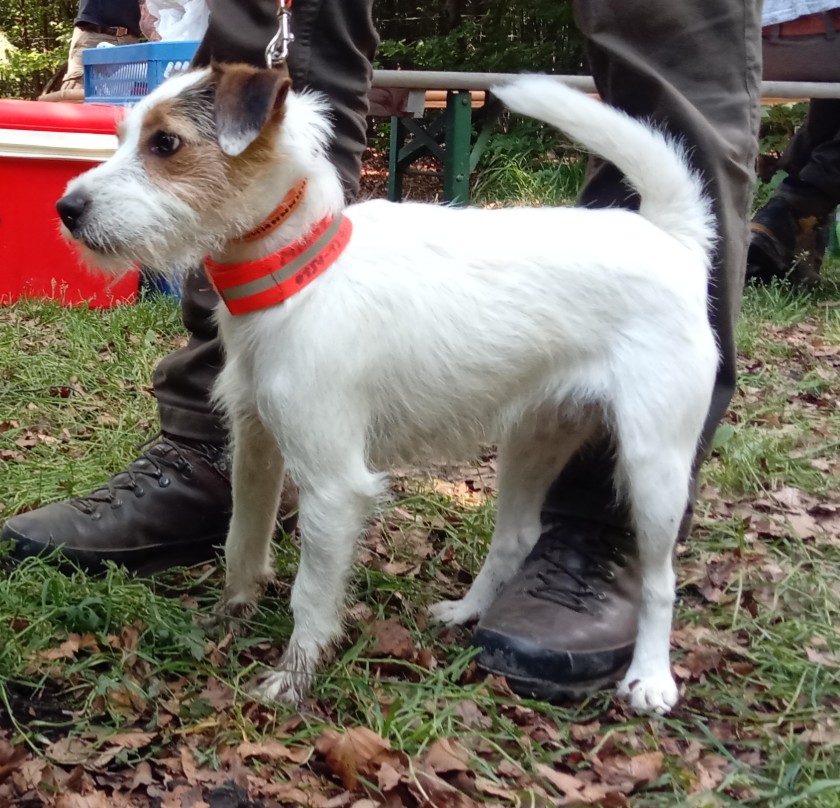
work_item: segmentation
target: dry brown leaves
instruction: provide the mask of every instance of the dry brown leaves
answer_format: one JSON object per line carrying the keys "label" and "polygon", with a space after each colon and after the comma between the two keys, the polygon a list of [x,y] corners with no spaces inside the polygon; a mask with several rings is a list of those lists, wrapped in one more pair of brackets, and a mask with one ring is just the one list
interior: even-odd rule
{"label": "dry brown leaves", "polygon": [[[615,731],[615,721],[624,721],[621,713],[610,713],[610,722],[572,725],[568,733],[581,750],[577,755],[558,754],[565,745],[559,728],[545,716],[514,702],[504,709],[532,742],[554,745],[558,752],[554,765],[497,757],[497,749],[469,731],[469,726],[485,728],[488,718],[473,701],[459,703],[459,713],[465,717],[465,735],[434,740],[421,755],[410,757],[369,727],[326,728],[312,743],[293,741],[282,733],[298,730],[302,719],[290,720],[274,737],[232,745],[215,743],[219,768],[203,765],[212,742],[209,735],[169,736],[165,746],[163,732],[132,730],[106,736],[58,740],[40,759],[0,738],[0,806],[24,805],[48,808],[96,808],[100,806],[154,806],[162,808],[272,808],[289,803],[314,808],[377,805],[414,808],[462,808],[482,804],[506,806],[515,804],[627,806],[631,796],[663,776],[665,751],[645,751],[639,726]],[[667,753],[683,763],[685,780],[696,794],[720,784],[729,764],[701,754],[699,745],[692,749],[666,738]],[[813,743],[839,741],[834,728],[822,727],[806,737]],[[125,750],[146,756],[129,767],[114,762]]]}

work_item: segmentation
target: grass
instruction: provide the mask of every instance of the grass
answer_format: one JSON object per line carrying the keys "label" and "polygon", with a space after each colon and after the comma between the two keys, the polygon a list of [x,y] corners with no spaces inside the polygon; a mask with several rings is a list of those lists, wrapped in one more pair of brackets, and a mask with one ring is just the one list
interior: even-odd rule
{"label": "grass", "polygon": [[102,482],[103,471],[116,471],[134,457],[134,445],[157,429],[154,401],[149,393],[152,371],[159,358],[183,341],[179,312],[170,300],[159,298],[136,306],[116,308],[107,312],[84,309],[67,310],[30,300],[0,311],[0,432],[5,461],[2,465],[3,484],[0,488],[0,517],[20,509],[78,494]]}
{"label": "grass", "polygon": [[[305,775],[309,796],[342,792],[328,758],[310,750],[330,727],[368,727],[388,740],[413,772],[439,739],[454,739],[468,751],[473,782],[499,794],[474,793],[470,799],[508,804],[559,800],[563,792],[539,766],[574,777],[576,783],[613,788],[610,806],[840,806],[837,711],[840,706],[840,544],[837,540],[839,418],[837,404],[840,270],[833,265],[820,292],[795,292],[782,285],[747,290],[739,332],[739,389],[705,472],[693,539],[679,551],[680,586],[673,655],[686,692],[680,707],[664,720],[631,716],[605,692],[577,704],[553,706],[518,699],[476,674],[467,631],[442,631],[426,623],[424,605],[464,588],[480,564],[492,527],[492,500],[463,486],[449,490],[420,472],[399,479],[394,504],[381,517],[363,546],[346,640],[317,680],[313,700],[300,716],[287,708],[270,709],[248,701],[244,689],[254,673],[277,658],[277,648],[290,633],[288,590],[297,560],[297,545],[287,540],[277,549],[281,586],[238,637],[207,638],[194,621],[213,606],[222,581],[213,565],[174,571],[142,582],[113,567],[102,577],[60,572],[49,558],[7,569],[0,583],[0,736],[68,770],[81,759],[90,772],[108,770],[114,786],[147,762],[160,780],[186,748],[200,771],[228,770],[231,752],[244,741],[265,745],[273,738],[308,755],[303,766],[280,759],[251,765],[258,782],[295,784]],[[87,490],[134,457],[136,444],[156,429],[149,381],[154,363],[184,340],[175,304],[158,298],[101,313],[27,301],[0,311],[0,517]],[[607,772],[618,761],[662,753],[661,762],[649,778],[622,785]],[[400,642],[388,641],[382,625],[396,618]],[[113,742],[128,731],[144,742]],[[382,782],[371,774],[374,795]]]}
{"label": "grass", "polygon": [[825,286],[819,291],[794,290],[782,283],[747,289],[736,339],[741,357],[736,404],[717,434],[717,457],[706,466],[707,477],[731,492],[755,494],[789,484],[811,493],[826,493],[836,485],[823,467],[837,452],[840,415],[835,404],[836,370],[824,355],[826,346],[837,345],[840,332],[840,311],[837,306],[837,267],[827,267]]}
{"label": "grass", "polygon": [[485,157],[481,170],[476,177],[472,193],[474,203],[481,205],[493,204],[501,198],[508,204],[536,206],[549,206],[569,204],[575,199],[582,184],[587,162],[578,153],[573,153],[562,161],[562,170],[558,170],[558,157],[537,159],[517,153],[493,152]]}

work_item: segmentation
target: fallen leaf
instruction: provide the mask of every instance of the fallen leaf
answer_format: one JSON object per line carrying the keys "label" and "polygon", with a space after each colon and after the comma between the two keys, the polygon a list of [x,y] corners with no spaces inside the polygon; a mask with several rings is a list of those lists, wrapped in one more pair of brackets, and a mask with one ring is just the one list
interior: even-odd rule
{"label": "fallen leaf", "polygon": [[550,783],[564,795],[570,797],[577,798],[581,798],[581,793],[586,784],[581,782],[572,775],[558,771],[545,764],[536,764],[534,768],[536,773]]}
{"label": "fallen leaf", "polygon": [[427,670],[435,670],[438,665],[438,660],[433,650],[429,648],[421,648],[417,653],[415,663]]}
{"label": "fallen leaf", "polygon": [[469,753],[454,741],[447,738],[440,738],[431,745],[424,758],[424,766],[437,774],[458,771],[469,771],[471,767],[469,763],[470,757]]}
{"label": "fallen leaf", "polygon": [[197,699],[206,699],[218,714],[231,708],[235,699],[235,695],[233,689],[228,685],[214,678],[208,679],[206,687],[198,694]]}
{"label": "fallen leaf", "polygon": [[399,756],[392,752],[390,743],[372,730],[365,727],[348,727],[343,733],[332,729],[324,731],[316,743],[316,750],[323,755],[328,766],[341,780],[345,788],[352,791],[357,789],[359,775],[372,779],[384,761],[394,765],[395,760],[399,760]]}
{"label": "fallen leaf", "polygon": [[804,492],[799,489],[791,487],[784,487],[778,490],[770,492],[770,497],[779,504],[793,511],[801,510],[806,506],[803,500]]}
{"label": "fallen leaf", "polygon": [[715,671],[719,669],[724,657],[723,651],[716,648],[701,648],[690,651],[687,655],[684,661],[680,666],[683,679],[701,679],[708,671]]}
{"label": "fallen leaf", "polygon": [[103,792],[96,791],[85,795],[70,793],[66,793],[59,796],[55,803],[55,808],[112,808],[112,804]]}
{"label": "fallen leaf", "polygon": [[403,775],[400,771],[386,761],[380,767],[377,776],[377,781],[380,789],[384,792],[390,791],[396,787],[402,779]]}
{"label": "fallen leaf", "polygon": [[[279,782],[275,779],[269,780],[258,777],[251,773],[247,779],[248,790],[252,799],[259,797],[270,797],[282,803],[313,808],[323,808],[330,801],[324,793],[324,781],[301,768],[296,768],[288,773],[289,782]],[[253,803],[245,802],[246,807],[253,808]],[[350,800],[342,800],[341,805],[346,805]],[[240,806],[235,801],[233,806]]]}
{"label": "fallen leaf", "polygon": [[194,755],[191,749],[187,746],[181,746],[180,751],[180,757],[181,767],[185,778],[190,785],[195,785],[197,781],[197,763]]}
{"label": "fallen leaf", "polygon": [[714,790],[726,778],[726,773],[725,769],[729,763],[721,756],[715,755],[705,755],[695,764],[695,770],[697,777],[697,782],[692,788],[692,793],[703,793]]}
{"label": "fallen leaf", "polygon": [[[12,774],[15,784],[20,791],[27,791],[33,789],[39,790],[42,783],[46,775],[47,770],[53,768],[45,759],[31,758],[24,760]],[[0,775],[0,783],[4,780]]]}
{"label": "fallen leaf", "polygon": [[349,805],[354,800],[350,791],[344,791],[334,797],[329,799],[323,804],[322,808],[344,808]]}
{"label": "fallen leaf", "polygon": [[596,721],[588,724],[572,724],[570,727],[570,733],[573,739],[579,742],[584,740],[588,740],[596,736],[601,726],[600,722]]}
{"label": "fallen leaf", "polygon": [[597,758],[593,762],[593,767],[606,783],[621,785],[623,789],[628,790],[625,785],[629,783],[630,788],[642,783],[646,783],[657,778],[662,772],[664,756],[662,752],[652,752],[633,756],[615,755],[602,760]]}
{"label": "fallen leaf", "polygon": [[0,739],[0,783],[20,766],[27,757],[27,752],[23,746],[14,746],[8,743],[4,740]]}
{"label": "fallen leaf", "polygon": [[130,790],[135,790],[144,786],[147,786],[154,782],[153,776],[150,764],[146,761],[141,761],[135,768]]}
{"label": "fallen leaf", "polygon": [[835,746],[840,745],[840,728],[832,726],[819,725],[813,729],[807,730],[799,736],[800,740],[804,743],[825,746]]}
{"label": "fallen leaf", "polygon": [[65,737],[48,746],[45,753],[52,760],[63,765],[75,765],[82,764],[97,756],[98,752],[87,742],[77,737]]}
{"label": "fallen leaf", "polygon": [[106,739],[106,743],[110,746],[120,749],[139,749],[149,745],[157,736],[157,732],[128,731],[110,736]]}
{"label": "fallen leaf", "polygon": [[398,618],[375,622],[373,628],[374,644],[369,654],[378,657],[389,657],[406,660],[411,660],[415,656],[416,648],[412,635],[400,622]]}
{"label": "fallen leaf", "polygon": [[485,778],[478,776],[475,780],[475,787],[480,793],[513,801],[517,801],[515,792],[511,787],[499,785]]}
{"label": "fallen leaf", "polygon": [[476,808],[477,803],[464,793],[433,773],[421,770],[416,772],[409,784],[409,789],[417,800],[419,808]]}
{"label": "fallen leaf", "polygon": [[52,661],[63,659],[73,658],[79,650],[90,650],[94,652],[99,650],[96,638],[91,634],[80,635],[76,634],[70,634],[67,639],[58,646],[37,652],[36,656],[40,659]]}
{"label": "fallen leaf", "polygon": [[269,739],[258,743],[246,742],[240,743],[236,750],[241,759],[255,758],[265,760],[288,760],[297,764],[304,764],[312,754],[312,747],[296,746],[291,746],[274,739]]}
{"label": "fallen leaf", "polygon": [[840,659],[833,653],[820,651],[811,647],[806,647],[806,653],[807,659],[814,664],[822,665],[826,667],[835,668],[840,667]]}
{"label": "fallen leaf", "polygon": [[803,541],[807,539],[814,538],[817,534],[822,532],[822,528],[814,517],[807,513],[794,513],[786,515],[791,527],[798,538]]}

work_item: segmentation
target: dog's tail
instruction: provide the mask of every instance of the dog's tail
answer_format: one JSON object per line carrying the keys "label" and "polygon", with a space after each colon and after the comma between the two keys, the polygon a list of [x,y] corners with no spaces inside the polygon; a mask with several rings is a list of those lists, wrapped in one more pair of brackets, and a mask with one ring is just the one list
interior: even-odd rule
{"label": "dog's tail", "polygon": [[512,110],[538,119],[557,127],[591,151],[605,158],[618,167],[641,197],[640,215],[688,247],[708,257],[715,238],[714,222],[709,199],[704,192],[702,178],[688,163],[685,148],[671,137],[651,125],[633,118],[621,111],[564,85],[556,79],[539,75],[527,75],[492,90]]}

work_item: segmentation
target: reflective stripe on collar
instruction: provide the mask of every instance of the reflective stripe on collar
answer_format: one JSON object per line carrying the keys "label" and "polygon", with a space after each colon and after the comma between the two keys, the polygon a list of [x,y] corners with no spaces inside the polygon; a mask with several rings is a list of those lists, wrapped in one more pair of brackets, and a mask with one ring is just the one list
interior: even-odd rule
{"label": "reflective stripe on collar", "polygon": [[352,231],[352,223],[342,215],[320,221],[304,239],[287,246],[264,258],[235,264],[218,263],[207,258],[204,262],[208,276],[230,312],[235,315],[253,312],[281,303],[292,296],[329,268],[342,253],[347,245]]}

